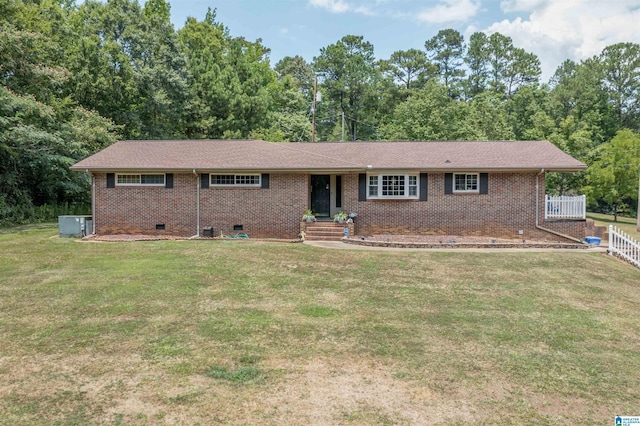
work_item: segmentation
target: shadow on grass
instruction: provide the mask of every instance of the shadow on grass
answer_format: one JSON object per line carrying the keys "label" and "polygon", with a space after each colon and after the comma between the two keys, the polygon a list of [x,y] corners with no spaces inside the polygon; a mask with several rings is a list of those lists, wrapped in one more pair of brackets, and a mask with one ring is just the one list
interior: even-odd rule
{"label": "shadow on grass", "polygon": [[57,228],[57,222],[42,222],[44,223],[39,223],[20,225],[8,226],[4,227],[0,227],[0,234],[26,234],[35,231],[39,230],[50,229],[53,233]]}
{"label": "shadow on grass", "polygon": [[619,216],[618,215],[617,222],[615,221],[613,215],[609,215],[597,213],[586,213],[587,218],[592,219],[598,222],[602,222],[612,224],[627,224],[636,225],[637,221],[635,218]]}

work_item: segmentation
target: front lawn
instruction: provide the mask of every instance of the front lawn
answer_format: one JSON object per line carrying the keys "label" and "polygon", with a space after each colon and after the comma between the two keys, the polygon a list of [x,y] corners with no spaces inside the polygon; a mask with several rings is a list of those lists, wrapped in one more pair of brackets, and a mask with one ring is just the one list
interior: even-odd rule
{"label": "front lawn", "polygon": [[527,253],[328,250],[304,245],[251,241],[168,241],[116,243],[85,243],[57,238],[54,225],[15,228],[0,232],[0,425],[171,424],[612,424],[615,415],[640,415],[638,376],[640,369],[640,271],[602,253],[572,252]]}
{"label": "front lawn", "polygon": [[601,226],[605,226],[608,228],[609,225],[613,225],[637,240],[640,240],[640,232],[637,231],[637,220],[634,218],[619,216],[618,215],[617,222],[614,222],[614,216],[600,213],[587,212],[586,216],[589,219],[593,219],[597,225]]}

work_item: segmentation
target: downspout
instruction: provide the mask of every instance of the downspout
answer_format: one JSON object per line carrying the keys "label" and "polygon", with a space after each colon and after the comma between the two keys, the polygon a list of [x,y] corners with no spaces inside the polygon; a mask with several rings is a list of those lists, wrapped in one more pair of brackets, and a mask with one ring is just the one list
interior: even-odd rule
{"label": "downspout", "polygon": [[92,189],[91,190],[91,204],[92,226],[92,234],[96,234],[96,227],[95,204],[96,188],[95,177],[93,173],[92,173],[87,169],[85,169],[85,173],[86,173],[90,176]]}
{"label": "downspout", "polygon": [[584,242],[574,237],[560,233],[556,231],[549,229],[543,227],[539,225],[539,176],[545,173],[544,167],[536,176],[536,220],[535,227],[540,230],[562,237],[579,243],[583,244]]}
{"label": "downspout", "polygon": [[196,203],[196,224],[197,228],[196,230],[196,234],[189,238],[199,238],[200,236],[199,232],[200,226],[200,183],[198,179],[198,175],[195,169],[193,169],[193,173],[196,178],[196,192],[197,196]]}

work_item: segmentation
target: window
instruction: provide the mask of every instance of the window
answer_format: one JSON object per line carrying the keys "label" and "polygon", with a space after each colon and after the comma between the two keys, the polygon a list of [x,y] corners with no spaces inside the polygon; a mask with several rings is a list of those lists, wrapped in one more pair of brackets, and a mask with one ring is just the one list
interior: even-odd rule
{"label": "window", "polygon": [[479,180],[478,178],[478,174],[454,174],[454,192],[458,193],[463,192],[475,193],[479,192],[479,188],[478,184]]}
{"label": "window", "polygon": [[249,175],[238,175],[234,174],[222,175],[212,174],[210,177],[210,181],[212,186],[246,186],[257,187],[261,186],[261,174]]}
{"label": "window", "polygon": [[369,197],[377,197],[378,195],[378,176],[369,176],[369,189],[368,193]]}
{"label": "window", "polygon": [[117,174],[116,184],[120,186],[165,186],[165,174]]}
{"label": "window", "polygon": [[368,175],[368,198],[418,198],[418,176],[416,175],[392,174],[394,175]]}

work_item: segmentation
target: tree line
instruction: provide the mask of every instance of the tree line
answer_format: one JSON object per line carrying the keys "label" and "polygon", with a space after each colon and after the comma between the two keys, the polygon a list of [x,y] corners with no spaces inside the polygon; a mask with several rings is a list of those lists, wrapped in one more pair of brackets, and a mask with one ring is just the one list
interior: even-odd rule
{"label": "tree line", "polygon": [[[0,224],[34,220],[43,206],[86,206],[89,186],[88,176],[68,171],[70,165],[120,139],[226,139],[259,138],[271,141],[310,141],[312,113],[315,113],[315,140],[548,140],[590,166],[589,172],[571,175],[549,175],[546,188],[553,193],[587,193],[593,209],[624,211],[636,208],[640,163],[640,45],[624,42],[606,47],[599,55],[579,62],[565,60],[547,83],[541,81],[540,62],[536,55],[514,45],[512,39],[502,34],[473,33],[467,40],[456,30],[446,28],[424,42],[424,49],[397,50],[388,59],[377,59],[372,44],[360,36],[348,35],[321,49],[310,63],[300,56],[286,57],[271,66],[268,46],[233,35],[210,8],[202,20],[190,17],[179,31],[170,22],[170,5],[164,0],[149,0],[141,5],[135,0],[89,0],[79,5],[71,0],[0,0]],[[322,95],[311,112],[315,88]]]}

